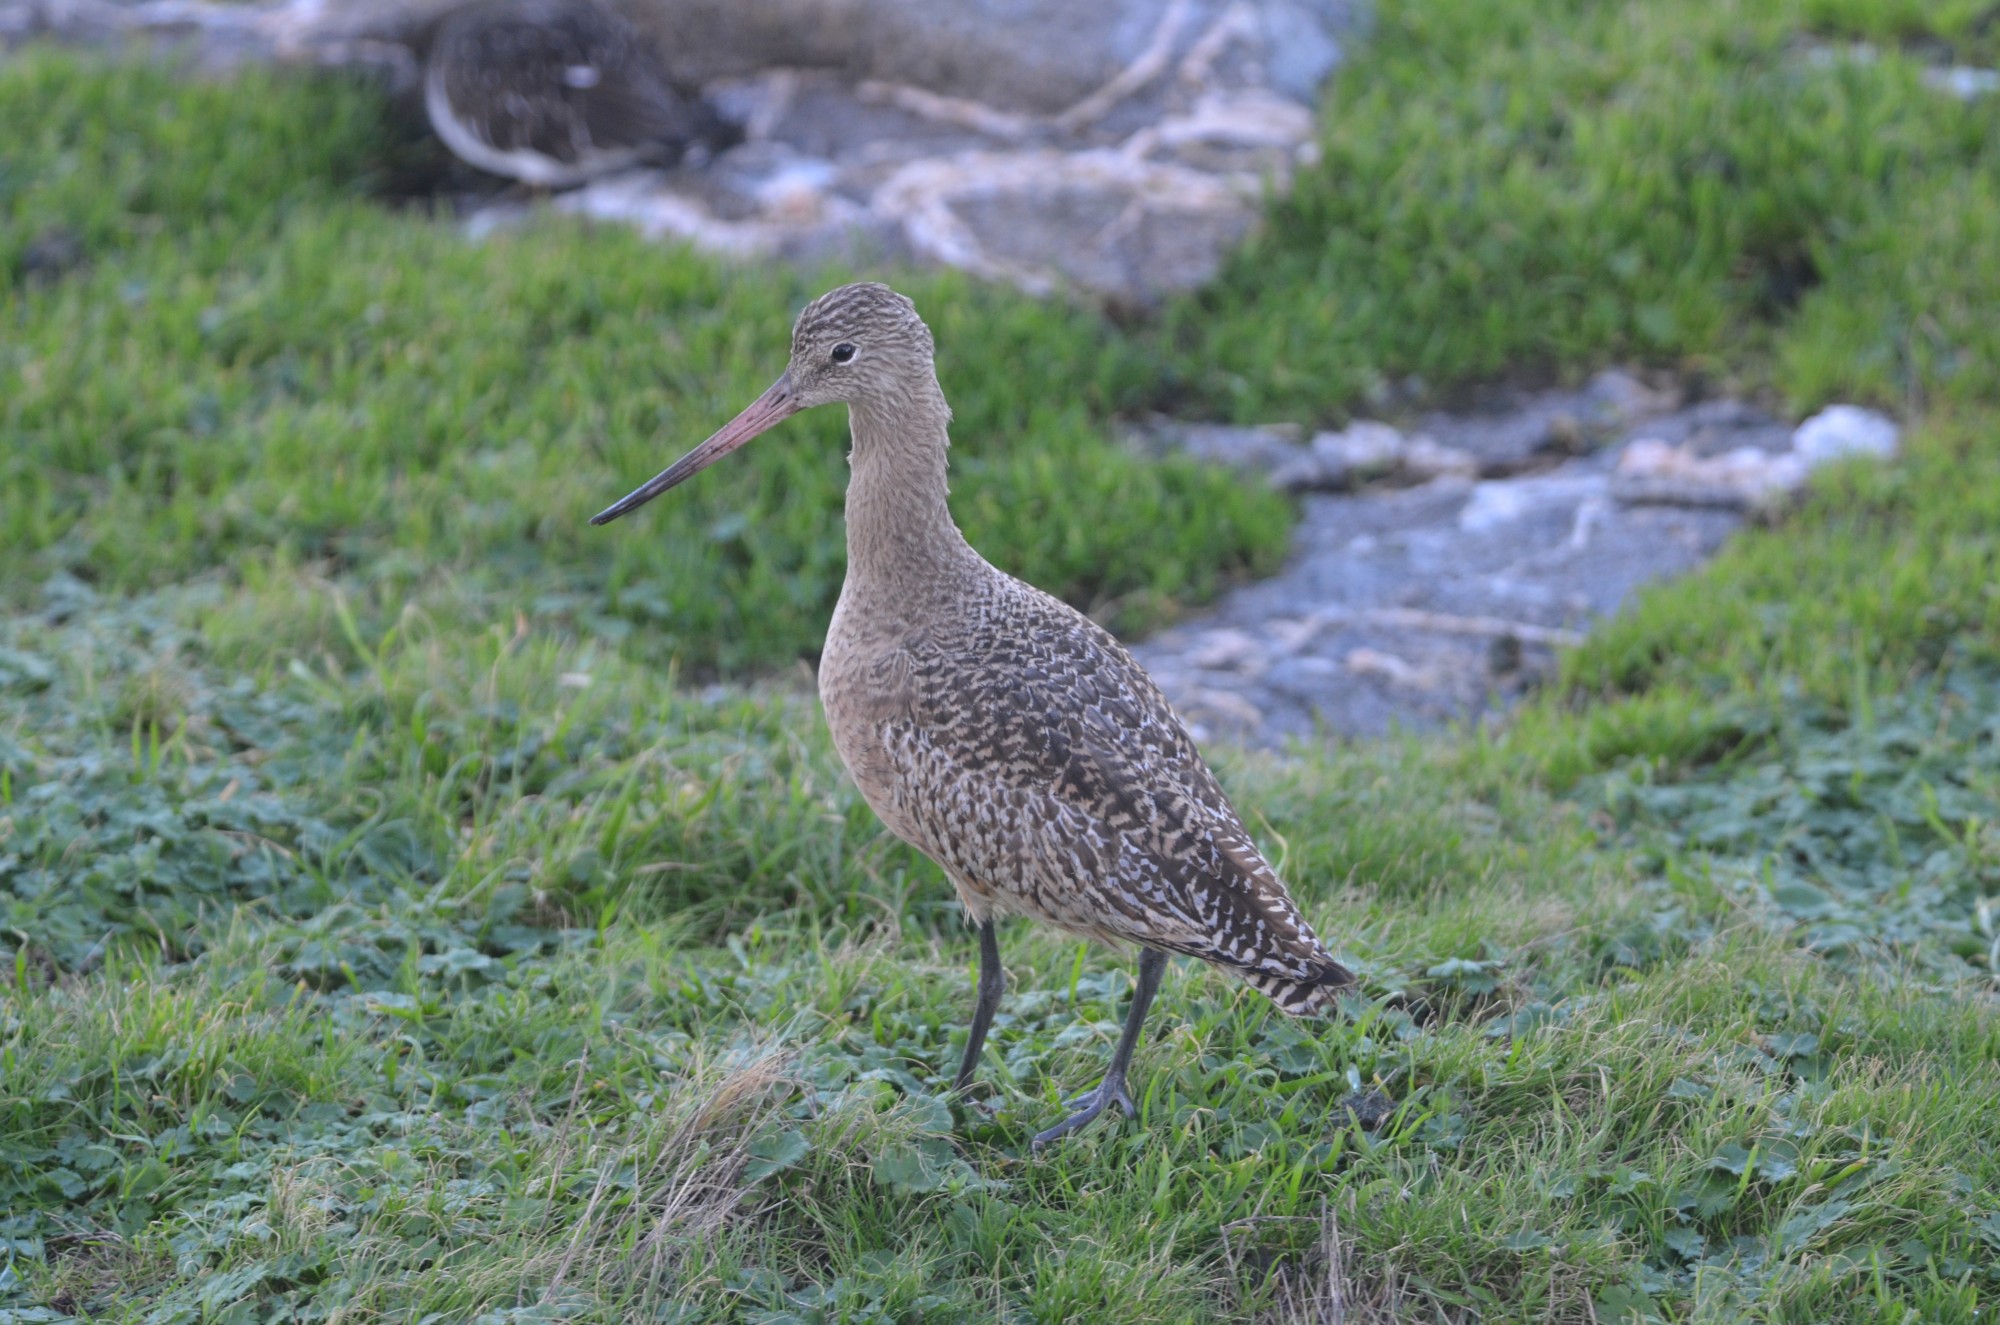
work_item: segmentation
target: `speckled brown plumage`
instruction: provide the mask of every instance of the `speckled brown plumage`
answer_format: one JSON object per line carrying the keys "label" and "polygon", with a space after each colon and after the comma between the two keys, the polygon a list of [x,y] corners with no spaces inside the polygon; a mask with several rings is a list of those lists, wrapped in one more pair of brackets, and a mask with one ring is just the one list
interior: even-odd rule
{"label": "speckled brown plumage", "polygon": [[[1115,640],[1066,605],[1016,580],[994,576],[989,595],[900,643],[888,668],[826,669],[821,684],[829,714],[874,709],[841,737],[842,748],[880,743],[894,778],[867,788],[868,801],[898,832],[945,868],[975,921],[994,913],[1028,915],[1094,940],[1135,943],[1196,957],[1246,979],[1292,1014],[1324,1012],[1348,975],[1322,946],[1248,833],[1163,698]],[[905,678],[891,714],[876,691],[859,707],[847,701],[847,688],[870,685],[885,671]]]}
{"label": "speckled brown plumage", "polygon": [[1352,976],[1321,944],[1243,825],[1163,694],[1114,638],[1069,606],[988,564],[966,543],[946,507],[947,407],[934,375],[931,337],[909,300],[878,284],[842,286],[810,304],[797,321],[788,373],[738,420],[655,480],[597,518],[613,519],[799,409],[840,400],[849,404],[853,439],[847,508],[848,572],[823,653],[818,683],[833,740],[869,804],[893,831],[942,865],[983,937],[980,1003],[959,1080],[970,1073],[1000,988],[992,966],[992,916],[1025,914],[1087,938],[1148,949],[1127,1030],[1103,1086],[1070,1121],[1037,1139],[1053,1139],[1115,1102],[1132,1111],[1122,1077],[1165,952],[1192,955],[1247,981],[1292,1015],[1327,1013]]}

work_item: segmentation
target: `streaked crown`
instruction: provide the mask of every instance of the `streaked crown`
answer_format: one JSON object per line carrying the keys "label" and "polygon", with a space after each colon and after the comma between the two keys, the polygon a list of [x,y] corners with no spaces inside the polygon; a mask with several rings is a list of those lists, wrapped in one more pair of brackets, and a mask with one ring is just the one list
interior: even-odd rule
{"label": "streaked crown", "polygon": [[793,335],[794,356],[818,346],[850,338],[866,338],[878,345],[912,344],[927,357],[934,353],[934,340],[910,299],[878,282],[859,282],[838,287],[812,300],[798,316]]}

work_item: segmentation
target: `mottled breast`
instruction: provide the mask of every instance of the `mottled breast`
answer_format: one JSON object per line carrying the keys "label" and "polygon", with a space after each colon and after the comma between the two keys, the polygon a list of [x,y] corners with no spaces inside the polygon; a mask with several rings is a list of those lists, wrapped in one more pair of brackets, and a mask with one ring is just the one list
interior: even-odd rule
{"label": "mottled breast", "polygon": [[1242,970],[1263,966],[1292,979],[1310,978],[1328,959],[1156,686],[1107,632],[1047,594],[996,572],[989,586],[915,628],[859,646],[851,630],[835,629],[821,686],[835,738],[869,801],[889,826],[947,869],[975,919],[991,912],[1026,913],[1093,938],[1144,942]]}

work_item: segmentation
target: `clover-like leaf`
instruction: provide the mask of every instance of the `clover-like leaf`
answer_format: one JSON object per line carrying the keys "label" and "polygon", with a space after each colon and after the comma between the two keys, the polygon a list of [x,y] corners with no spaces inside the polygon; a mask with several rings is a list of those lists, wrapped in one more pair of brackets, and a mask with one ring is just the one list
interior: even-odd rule
{"label": "clover-like leaf", "polygon": [[809,1155],[812,1149],[811,1141],[797,1129],[785,1129],[765,1133],[752,1141],[747,1148],[749,1160],[744,1169],[744,1179],[754,1184],[776,1173],[795,1167]]}

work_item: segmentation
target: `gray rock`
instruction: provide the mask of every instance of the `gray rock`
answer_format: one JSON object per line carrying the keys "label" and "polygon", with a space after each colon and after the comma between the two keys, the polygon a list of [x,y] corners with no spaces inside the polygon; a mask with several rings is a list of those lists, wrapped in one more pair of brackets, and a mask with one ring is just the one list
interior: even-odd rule
{"label": "gray rock", "polygon": [[1632,422],[1673,408],[1674,395],[1650,390],[1631,373],[1613,370],[1597,374],[1582,389],[1535,392],[1500,391],[1475,409],[1460,413],[1433,412],[1417,420],[1417,430],[1441,445],[1471,457],[1481,473],[1494,477],[1509,474],[1559,455],[1586,452]]}
{"label": "gray rock", "polygon": [[1311,444],[1314,453],[1329,469],[1344,473],[1385,473],[1400,464],[1406,447],[1403,435],[1394,427],[1377,421],[1361,420],[1352,423],[1342,432],[1316,434]]}
{"label": "gray rock", "polygon": [[1630,422],[1671,410],[1680,402],[1678,388],[1658,389],[1649,386],[1629,370],[1613,368],[1600,371],[1591,378],[1584,388],[1584,397],[1599,416],[1623,422]]}
{"label": "gray rock", "polygon": [[[1614,438],[1661,424],[1681,439],[1772,425],[1766,416],[1713,404],[1675,411],[1673,398],[1620,375],[1596,390],[1519,395],[1516,410],[1428,416],[1424,423],[1467,444],[1446,453],[1448,472],[1409,487],[1374,485],[1343,495],[1307,494],[1291,561],[1277,577],[1233,591],[1205,615],[1136,644],[1134,652],[1204,735],[1264,744],[1329,735],[1375,736],[1398,728],[1426,728],[1500,710],[1552,673],[1556,649],[1576,641],[1590,618],[1612,612],[1641,584],[1697,566],[1741,523],[1741,507],[1631,505],[1613,499],[1617,446],[1574,457],[1550,421],[1564,414]],[[1417,456],[1443,442],[1374,428],[1316,437],[1314,460],[1397,456],[1397,476],[1410,482]],[[1513,472],[1475,480],[1476,455],[1511,455]]]}
{"label": "gray rock", "polygon": [[[1365,736],[1495,713],[1553,673],[1556,649],[1578,642],[1589,620],[1614,612],[1640,585],[1699,566],[1753,510],[1782,500],[1803,485],[1814,466],[1849,454],[1893,455],[1897,426],[1885,416],[1849,406],[1834,406],[1793,429],[1753,404],[1722,399],[1678,407],[1675,393],[1652,391],[1627,374],[1603,374],[1582,392],[1516,394],[1512,408],[1426,416],[1425,426],[1464,443],[1456,449],[1373,422],[1316,437],[1305,458],[1322,470],[1393,461],[1395,477],[1410,483],[1427,462],[1440,468],[1431,480],[1400,488],[1376,484],[1342,495],[1308,494],[1289,565],[1275,578],[1237,589],[1204,615],[1136,645],[1133,651],[1206,734],[1263,744],[1330,734]],[[1553,420],[1565,417],[1615,442],[1579,456]]]}
{"label": "gray rock", "polygon": [[1695,456],[1716,456],[1748,446],[1774,452],[1789,450],[1793,427],[1752,403],[1726,398],[1698,403],[1647,418],[1641,435],[1680,447]]}
{"label": "gray rock", "polygon": [[1972,66],[1955,65],[1925,69],[1923,77],[1926,85],[1964,101],[1972,101],[2000,90],[2000,70]]}
{"label": "gray rock", "polygon": [[1472,477],[1478,474],[1480,466],[1477,457],[1465,450],[1440,444],[1428,436],[1419,435],[1408,439],[1401,458],[1401,472],[1413,481],[1423,482],[1442,477]]}
{"label": "gray rock", "polygon": [[[1105,0],[1084,7],[1055,0],[936,0],[920,5],[901,0],[618,0],[619,6],[655,38],[678,77],[695,84],[782,68],[826,71],[853,85],[874,79],[921,88],[1006,111],[1052,117],[1073,109],[1134,66],[1167,75],[1194,59],[1203,74],[1269,88],[1294,101],[1309,102],[1337,62],[1358,16],[1349,0]],[[293,43],[327,45],[358,41],[412,42],[456,0],[287,0],[269,8]],[[50,7],[78,0],[44,0]]]}
{"label": "gray rock", "polygon": [[[606,177],[561,197],[554,206],[604,220],[619,220],[732,257],[823,261],[837,255],[901,258],[954,266],[1040,294],[1067,286],[1135,307],[1205,282],[1257,222],[1265,198],[1315,153],[1313,102],[1357,20],[1353,0],[988,0],[613,0],[653,37],[671,71],[743,125],[747,142],[707,166]],[[191,46],[211,63],[256,58],[375,64],[399,87],[415,86],[414,54],[452,0],[274,0],[261,6],[184,0],[0,0],[0,33],[33,30],[97,42],[139,37]],[[519,220],[528,209],[511,201],[473,219],[476,236]]]}
{"label": "gray rock", "polygon": [[1127,434],[1136,446],[1154,456],[1179,455],[1252,474],[1267,475],[1311,455],[1307,448],[1295,440],[1297,430],[1280,425],[1252,426],[1182,422],[1157,418]]}
{"label": "gray rock", "polygon": [[1268,665],[1265,647],[1258,638],[1240,629],[1226,627],[1205,632],[1188,655],[1187,660],[1192,667],[1205,670],[1224,670],[1253,675],[1261,673]]}
{"label": "gray rock", "polygon": [[1283,491],[1295,493],[1336,489],[1343,485],[1347,477],[1344,472],[1328,468],[1326,463],[1308,449],[1299,448],[1298,453],[1270,471],[1269,478],[1273,486]]}
{"label": "gray rock", "polygon": [[1899,436],[1897,425],[1883,414],[1849,405],[1835,405],[1790,429],[1748,406],[1722,410],[1705,405],[1698,419],[1693,409],[1652,423],[1644,436],[1630,441],[1618,456],[1611,492],[1621,502],[1747,509],[1775,506],[1803,488],[1812,469],[1848,455],[1894,456]]}
{"label": "gray rock", "polygon": [[1613,495],[1623,502],[1750,509],[1771,504],[1803,485],[1810,465],[1792,450],[1773,451],[1746,445],[1721,454],[1703,454],[1692,442],[1676,446],[1651,436],[1629,442],[1618,458],[1612,485]]}
{"label": "gray rock", "polygon": [[[1927,87],[1963,101],[1971,101],[2000,90],[2000,70],[1966,65],[1931,65],[1922,70],[1921,79]],[[1804,60],[1810,67],[1835,68],[1845,64],[1869,66],[1880,60],[1880,51],[1872,43],[1854,42],[1841,45],[1814,42],[1804,49]]]}
{"label": "gray rock", "polygon": [[1273,486],[1288,492],[1341,491],[1369,482],[1422,483],[1445,475],[1472,476],[1480,470],[1477,460],[1470,453],[1442,445],[1427,436],[1407,437],[1390,425],[1376,421],[1357,421],[1342,431],[1317,433],[1305,447],[1289,441],[1290,430],[1274,426],[1243,428],[1209,424],[1157,424],[1148,431],[1148,448],[1156,454],[1177,453],[1266,476]]}

